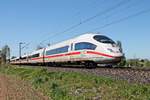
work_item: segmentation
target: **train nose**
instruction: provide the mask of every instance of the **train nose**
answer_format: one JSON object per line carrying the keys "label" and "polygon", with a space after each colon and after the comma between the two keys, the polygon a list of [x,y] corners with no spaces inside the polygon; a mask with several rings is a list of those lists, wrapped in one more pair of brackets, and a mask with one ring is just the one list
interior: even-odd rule
{"label": "train nose", "polygon": [[123,56],[123,55],[119,50],[119,49],[114,48],[116,49],[108,48],[107,49],[108,53],[114,56]]}

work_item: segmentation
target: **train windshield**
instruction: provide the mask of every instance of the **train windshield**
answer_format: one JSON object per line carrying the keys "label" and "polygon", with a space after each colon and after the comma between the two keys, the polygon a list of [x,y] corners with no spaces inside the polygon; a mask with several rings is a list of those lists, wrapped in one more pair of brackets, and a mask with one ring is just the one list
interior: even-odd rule
{"label": "train windshield", "polygon": [[101,35],[95,35],[93,38],[98,41],[102,43],[115,44],[115,42],[111,39],[105,36]]}

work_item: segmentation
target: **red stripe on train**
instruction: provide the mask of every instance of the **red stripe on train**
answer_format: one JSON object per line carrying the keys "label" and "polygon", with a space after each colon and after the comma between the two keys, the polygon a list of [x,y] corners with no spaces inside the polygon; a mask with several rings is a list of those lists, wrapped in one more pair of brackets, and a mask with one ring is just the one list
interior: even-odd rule
{"label": "red stripe on train", "polygon": [[87,51],[88,54],[94,54],[104,56],[112,58],[115,57],[107,54],[106,54],[98,52],[92,51]]}
{"label": "red stripe on train", "polygon": [[34,60],[43,59],[43,57],[38,57],[34,58],[31,58],[31,60]]}
{"label": "red stripe on train", "polygon": [[[58,54],[50,56],[44,56],[45,59],[46,58],[51,58],[64,56],[75,55],[77,55],[81,53],[79,52],[72,52],[70,53],[62,54]],[[36,57],[38,58],[33,58],[30,60],[35,60],[42,59],[44,57]]]}
{"label": "red stripe on train", "polygon": [[45,58],[50,58],[63,56],[73,55],[77,55],[81,53],[79,52],[70,52],[72,53],[60,54],[49,56],[45,56]]}
{"label": "red stripe on train", "polygon": [[[70,53],[62,54],[58,54],[50,56],[45,56],[44,58],[51,58],[64,56],[75,55],[81,54],[81,52],[72,52]],[[94,54],[108,57],[112,58],[115,57],[107,54],[102,53],[93,51],[88,51],[85,53],[90,54]],[[36,60],[41,59],[44,57],[40,57],[36,58],[32,58],[31,60]]]}

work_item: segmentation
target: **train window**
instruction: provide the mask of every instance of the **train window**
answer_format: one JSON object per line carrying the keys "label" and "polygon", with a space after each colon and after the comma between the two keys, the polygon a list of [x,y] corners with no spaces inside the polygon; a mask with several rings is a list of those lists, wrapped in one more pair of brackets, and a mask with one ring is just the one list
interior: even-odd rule
{"label": "train window", "polygon": [[116,43],[111,39],[105,36],[101,35],[95,35],[93,38],[99,42],[103,43],[107,43],[114,44]]}
{"label": "train window", "polygon": [[39,57],[39,53],[37,54],[31,55],[30,58],[32,58]]}
{"label": "train window", "polygon": [[26,59],[28,57],[23,57],[20,59]]}
{"label": "train window", "polygon": [[96,45],[93,44],[88,42],[78,42],[80,43],[76,43],[75,46],[75,50],[79,50],[86,49],[95,50],[96,46]]}
{"label": "train window", "polygon": [[69,46],[66,46],[62,47],[50,50],[46,51],[46,55],[49,55],[62,53],[68,52],[68,50]]}

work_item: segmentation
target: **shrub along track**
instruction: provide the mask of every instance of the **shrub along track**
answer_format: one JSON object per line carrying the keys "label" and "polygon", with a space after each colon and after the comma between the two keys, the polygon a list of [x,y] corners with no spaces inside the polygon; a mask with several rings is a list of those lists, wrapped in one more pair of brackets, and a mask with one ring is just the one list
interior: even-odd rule
{"label": "shrub along track", "polygon": [[101,76],[110,77],[114,79],[125,80],[132,83],[150,84],[150,70],[148,69],[149,70],[139,69],[123,68],[100,68],[90,69],[75,67],[70,68],[72,67],[45,67],[50,71],[56,71],[71,72],[76,72],[89,74],[93,74],[99,76]]}

